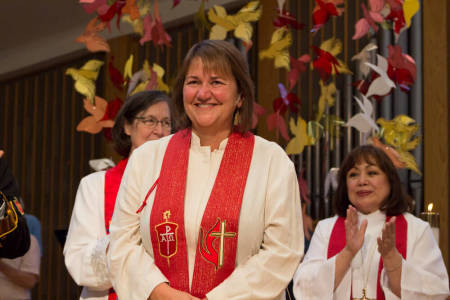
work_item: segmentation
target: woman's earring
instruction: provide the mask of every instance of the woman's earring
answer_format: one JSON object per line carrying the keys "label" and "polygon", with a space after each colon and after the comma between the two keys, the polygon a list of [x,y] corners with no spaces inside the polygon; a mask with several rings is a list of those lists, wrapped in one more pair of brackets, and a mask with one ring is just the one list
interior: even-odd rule
{"label": "woman's earring", "polygon": [[240,123],[240,112],[239,114],[240,109],[236,109],[234,113],[234,119],[233,124],[235,125],[239,125]]}

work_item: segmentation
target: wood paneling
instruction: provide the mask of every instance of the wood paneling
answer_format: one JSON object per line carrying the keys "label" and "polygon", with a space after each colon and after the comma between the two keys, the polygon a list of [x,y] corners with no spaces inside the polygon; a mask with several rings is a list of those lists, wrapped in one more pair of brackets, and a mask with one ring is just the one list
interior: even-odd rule
{"label": "wood paneling", "polygon": [[450,80],[449,68],[450,64],[450,23],[448,19],[450,12],[450,3],[446,0],[423,0],[424,28],[424,41],[423,45],[424,55],[424,145],[425,149],[424,155],[425,203],[434,203],[434,211],[440,212],[440,245],[448,270],[450,261],[449,246],[449,224],[450,210],[449,201],[450,167],[449,163],[450,153],[449,147],[450,131],[449,115],[450,111],[450,96],[449,92]]}

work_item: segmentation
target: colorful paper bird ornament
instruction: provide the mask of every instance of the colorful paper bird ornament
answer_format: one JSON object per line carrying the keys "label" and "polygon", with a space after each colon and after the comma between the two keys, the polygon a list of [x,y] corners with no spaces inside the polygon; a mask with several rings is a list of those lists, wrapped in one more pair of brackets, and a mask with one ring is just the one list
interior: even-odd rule
{"label": "colorful paper bird ornament", "polygon": [[312,68],[316,69],[319,73],[323,81],[327,81],[331,75],[335,75],[340,73],[351,74],[352,73],[344,62],[337,58],[336,56],[342,52],[342,43],[339,39],[335,38],[331,38],[321,43],[320,48],[312,46],[317,56],[316,60],[313,61]]}
{"label": "colorful paper bird ornament", "polygon": [[266,114],[267,112],[265,108],[257,103],[255,100],[253,103],[253,107],[252,124],[252,129],[256,128],[256,125],[257,127],[259,117],[260,117]]}
{"label": "colorful paper bird ornament", "polygon": [[286,147],[286,154],[299,154],[303,152],[305,146],[313,145],[315,143],[315,139],[307,134],[307,125],[305,120],[298,116],[297,118],[297,122],[295,122],[294,118],[290,118],[289,126],[290,130],[294,136],[289,142]]}
{"label": "colorful paper bird ornament", "polygon": [[391,160],[396,168],[402,168],[406,167],[406,164],[402,161],[401,160],[400,154],[392,147],[382,143],[378,137],[374,136],[369,139],[369,140],[372,144],[374,146],[382,150]]}
{"label": "colorful paper bird ornament", "polygon": [[94,103],[94,99],[96,90],[95,83],[98,76],[99,71],[101,67],[104,63],[101,61],[93,59],[84,64],[80,69],[70,68],[66,70],[65,74],[71,76],[75,82],[74,88],[81,94],[85,96],[93,105]]}
{"label": "colorful paper bird ornament", "polygon": [[333,16],[339,16],[343,13],[344,9],[338,6],[344,3],[344,0],[315,0],[316,5],[313,10],[313,27],[310,32],[316,32]]}
{"label": "colorful paper bird ornament", "polygon": [[379,29],[378,24],[385,22],[385,19],[382,13],[385,7],[385,0],[369,0],[369,10],[364,3],[361,3],[361,7],[363,12],[363,18],[356,22],[355,27],[355,33],[352,39],[359,39],[365,35],[371,30],[376,33]]}
{"label": "colorful paper bird ornament", "polygon": [[402,53],[402,49],[400,45],[388,45],[388,51],[389,55],[387,60],[388,62],[388,69],[387,73],[390,78],[399,86],[402,91],[407,92],[409,91],[411,86],[414,84],[416,77],[416,64],[413,58],[406,54]]}
{"label": "colorful paper bird ornament", "polygon": [[228,31],[233,31],[235,37],[248,44],[251,40],[253,32],[253,28],[250,22],[255,22],[260,19],[262,11],[259,1],[251,1],[241,9],[234,15],[228,15],[224,7],[215,5],[208,11],[208,19],[214,24],[210,32],[209,38],[213,40],[223,40],[226,38]]}
{"label": "colorful paper bird ornament", "polygon": [[266,49],[259,52],[259,59],[261,60],[265,58],[274,59],[274,64],[275,68],[284,68],[290,71],[290,61],[289,48],[292,42],[292,36],[289,30],[284,27],[282,27],[275,30],[272,36],[269,48]]}
{"label": "colorful paper bird ornament", "polygon": [[303,29],[304,25],[303,23],[299,23],[296,19],[289,11],[284,8],[285,0],[278,0],[277,17],[273,22],[274,27],[285,27],[289,28],[289,27],[296,30]]}
{"label": "colorful paper bird ornament", "polygon": [[110,48],[106,40],[101,36],[97,34],[102,31],[106,28],[106,24],[102,22],[96,17],[88,22],[83,34],[76,38],[76,42],[83,43],[90,52],[100,52],[98,51],[110,52]]}
{"label": "colorful paper bird ornament", "polygon": [[387,59],[380,55],[377,55],[377,64],[376,66],[366,61],[365,64],[374,71],[380,76],[374,79],[371,83],[365,96],[368,98],[374,95],[380,96],[384,96],[390,93],[392,88],[395,88],[395,84],[389,77],[387,73],[388,68],[388,64]]}
{"label": "colorful paper bird ornament", "polygon": [[92,134],[95,134],[99,132],[104,128],[108,128],[113,127],[115,121],[109,120],[102,120],[106,110],[108,104],[107,101],[102,98],[95,96],[95,106],[87,99],[83,100],[84,104],[84,108],[92,115],[86,117],[77,125],[76,130],[79,131],[83,131],[88,132]]}
{"label": "colorful paper bird ornament", "polygon": [[290,56],[290,70],[288,74],[289,82],[289,90],[293,90],[292,89],[296,84],[299,78],[300,74],[301,73],[305,72],[307,69],[307,65],[310,61],[311,57],[307,54],[305,54],[296,59],[296,58]]}
{"label": "colorful paper bird ornament", "polygon": [[380,118],[376,121],[382,128],[383,138],[387,144],[393,147],[398,152],[400,161],[404,162],[406,167],[421,175],[421,173],[417,166],[414,156],[409,152],[417,147],[420,142],[420,137],[415,136],[419,128],[415,120],[406,115],[399,115],[390,121]]}
{"label": "colorful paper bird ornament", "polygon": [[370,131],[374,131],[379,132],[379,127],[372,118],[373,108],[371,101],[366,97],[362,94],[362,102],[356,97],[354,97],[358,104],[362,112],[355,114],[350,120],[346,121],[348,122],[344,125],[348,127],[353,127],[363,133],[369,133]]}
{"label": "colorful paper bird ornament", "polygon": [[320,90],[320,95],[318,103],[318,108],[316,117],[316,121],[318,121],[323,118],[322,117],[325,110],[326,106],[331,107],[333,106],[335,102],[336,86],[334,82],[329,83],[331,84],[325,85],[325,83],[321,80],[319,80]]}
{"label": "colorful paper bird ornament", "polygon": [[144,34],[140,41],[141,46],[148,41],[153,41],[154,45],[160,46],[165,45],[168,47],[171,47],[171,38],[169,34],[165,30],[162,23],[159,11],[159,7],[158,0],[155,0],[153,7],[153,19],[150,13],[145,16],[143,21],[144,25]]}
{"label": "colorful paper bird ornament", "polygon": [[371,56],[371,52],[377,49],[377,45],[371,42],[365,46],[364,47],[358,54],[354,55],[351,59],[352,61],[356,60],[358,61],[357,66],[361,74],[365,77],[368,75],[371,69],[365,63],[370,61]]}

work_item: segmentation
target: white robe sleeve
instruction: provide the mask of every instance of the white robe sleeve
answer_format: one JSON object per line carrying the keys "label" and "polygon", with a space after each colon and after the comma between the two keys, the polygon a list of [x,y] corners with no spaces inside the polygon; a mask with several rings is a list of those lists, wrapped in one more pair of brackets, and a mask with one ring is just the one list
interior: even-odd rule
{"label": "white robe sleeve", "polygon": [[248,258],[246,262],[239,264],[230,276],[206,295],[209,300],[228,299],[236,300],[241,299],[272,299],[279,298],[294,274],[304,251],[304,240],[298,183],[295,171],[292,163],[283,151],[270,164],[268,179],[266,183],[256,183],[262,189],[266,188],[266,192],[264,214],[265,226],[264,230],[263,241],[258,253]]}
{"label": "white robe sleeve", "polygon": [[335,269],[336,255],[329,259],[327,259],[328,244],[332,229],[336,220],[336,216],[319,222],[315,230],[307,253],[303,261],[300,265],[294,277],[293,291],[294,295],[297,300],[330,299],[350,299],[350,289],[348,288],[351,284],[351,272],[348,270],[344,277],[334,293]]}
{"label": "white robe sleeve", "polygon": [[104,183],[105,171],[91,174],[83,178],[80,182],[75,201],[64,250],[65,262],[67,268],[72,277],[77,284],[93,290],[108,290],[111,286],[110,277],[106,265],[106,248],[109,242],[104,223]]}
{"label": "white robe sleeve", "polygon": [[144,176],[143,164],[148,158],[138,149],[131,155],[124,174],[118,194],[114,213],[110,226],[110,237],[111,241],[108,253],[108,264],[110,271],[113,275],[112,282],[119,299],[136,300],[140,300],[147,299],[155,287],[160,283],[168,281],[156,265],[150,254],[146,252],[142,242],[140,227],[140,215],[136,212],[140,206],[143,199],[140,193],[142,186],[142,181]]}
{"label": "white robe sleeve", "polygon": [[[410,215],[407,216],[408,224],[408,250],[406,260],[402,260],[401,293],[402,299],[428,300],[431,299],[446,299],[449,294],[449,280],[448,276],[441,252],[434,238],[429,224],[422,221]],[[387,300],[401,299],[390,291],[387,274],[383,268],[381,284]]]}

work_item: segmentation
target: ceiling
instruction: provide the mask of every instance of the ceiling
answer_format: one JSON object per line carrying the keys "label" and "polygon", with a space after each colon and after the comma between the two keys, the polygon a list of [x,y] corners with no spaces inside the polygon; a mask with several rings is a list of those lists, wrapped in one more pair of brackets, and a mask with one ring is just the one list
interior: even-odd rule
{"label": "ceiling", "polygon": [[[74,41],[83,31],[87,23],[95,15],[88,15],[77,0],[0,0],[1,5],[0,16],[3,26],[0,26],[0,75],[16,72],[26,67],[41,63],[81,49],[85,46]],[[194,14],[200,5],[200,0],[183,0],[176,8],[172,9],[173,0],[159,0],[161,18],[165,23]],[[117,30],[114,25],[111,33],[106,32],[103,34],[107,39],[132,32],[131,26],[121,22],[121,31]],[[235,2],[243,2],[236,0],[209,0],[209,5],[223,5]]]}

